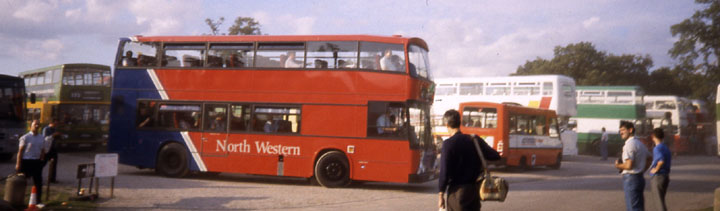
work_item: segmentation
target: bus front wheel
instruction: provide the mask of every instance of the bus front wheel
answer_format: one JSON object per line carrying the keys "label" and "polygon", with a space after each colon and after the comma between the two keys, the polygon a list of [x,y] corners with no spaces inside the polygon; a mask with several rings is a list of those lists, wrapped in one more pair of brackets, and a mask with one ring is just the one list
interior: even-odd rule
{"label": "bus front wheel", "polygon": [[156,171],[166,176],[171,177],[184,177],[189,173],[187,152],[183,146],[177,143],[171,143],[162,147],[158,154]]}
{"label": "bus front wheel", "polygon": [[321,185],[325,187],[341,187],[346,185],[350,183],[349,174],[349,166],[348,161],[344,154],[340,152],[336,151],[332,151],[324,154],[319,158],[315,166],[314,172],[317,182]]}

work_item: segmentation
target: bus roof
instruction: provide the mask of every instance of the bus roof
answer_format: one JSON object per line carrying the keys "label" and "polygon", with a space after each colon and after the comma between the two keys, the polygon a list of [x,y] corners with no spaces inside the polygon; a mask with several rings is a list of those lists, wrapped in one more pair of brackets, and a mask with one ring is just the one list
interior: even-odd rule
{"label": "bus roof", "polygon": [[99,69],[108,70],[110,70],[110,67],[105,65],[96,64],[84,63],[70,63],[66,64],[62,64],[46,67],[30,70],[24,71],[19,73],[19,76],[22,76],[31,74],[36,73],[45,72],[49,70],[65,68],[84,67],[91,67]]}
{"label": "bus roof", "polygon": [[642,91],[642,88],[639,86],[576,86],[576,90],[614,90],[612,91],[621,90],[629,90]]}
{"label": "bus roof", "polygon": [[434,79],[436,84],[445,83],[453,83],[476,82],[534,82],[540,80],[552,80],[556,79],[563,80],[574,81],[572,78],[564,75],[524,75],[520,76],[507,76],[485,77],[458,77],[438,78]]}
{"label": "bus roof", "polygon": [[645,95],[644,98],[645,101],[656,100],[680,100],[683,98],[678,96],[672,95]]}
{"label": "bus roof", "polygon": [[547,112],[552,112],[555,116],[556,114],[557,113],[553,110],[546,109],[542,108],[538,108],[528,107],[513,103],[503,103],[483,102],[477,101],[475,102],[466,102],[460,103],[460,108],[462,108],[468,106],[482,106],[497,107],[501,107],[517,109],[526,110],[531,110]]}
{"label": "bus roof", "polygon": [[198,42],[294,42],[317,41],[355,41],[359,40],[401,44],[408,43],[412,43],[429,50],[427,43],[420,38],[414,37],[403,37],[398,35],[390,36],[364,35],[235,35],[213,36],[144,36],[139,35],[128,38],[130,39],[145,42],[185,42],[189,43]]}

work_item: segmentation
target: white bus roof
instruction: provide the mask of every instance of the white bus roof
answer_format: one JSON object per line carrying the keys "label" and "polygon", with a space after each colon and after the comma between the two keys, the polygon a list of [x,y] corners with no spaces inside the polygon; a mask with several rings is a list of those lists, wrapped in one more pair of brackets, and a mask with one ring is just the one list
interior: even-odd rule
{"label": "white bus roof", "polygon": [[509,76],[487,77],[459,77],[437,78],[433,79],[434,82],[439,85],[445,83],[456,83],[479,82],[536,82],[540,80],[563,80],[572,82],[574,85],[574,80],[568,76],[560,75],[530,75],[528,76]]}

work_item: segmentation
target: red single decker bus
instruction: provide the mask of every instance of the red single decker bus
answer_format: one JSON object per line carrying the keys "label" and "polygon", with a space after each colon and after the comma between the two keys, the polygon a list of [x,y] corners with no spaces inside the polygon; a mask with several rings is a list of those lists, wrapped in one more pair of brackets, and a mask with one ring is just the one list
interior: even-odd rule
{"label": "red single decker bus", "polygon": [[436,150],[431,137],[429,111],[433,98],[434,88],[428,63],[428,46],[422,39],[396,36],[336,35],[310,35],[306,36],[139,36],[120,39],[115,66],[108,151],[119,153],[120,162],[142,168],[154,168],[157,172],[170,177],[181,177],[192,171],[205,172],[223,172],[312,178],[325,187],[343,186],[353,180],[409,183],[429,181],[436,178]]}
{"label": "red single decker bus", "polygon": [[513,104],[503,104],[484,102],[469,102],[460,104],[461,120],[461,131],[468,134],[474,134],[483,138],[488,144],[499,152],[501,159],[497,164],[509,166],[517,166],[523,169],[531,167],[544,165],[556,169],[561,166],[563,146],[559,134],[557,116],[554,110],[525,107]]}

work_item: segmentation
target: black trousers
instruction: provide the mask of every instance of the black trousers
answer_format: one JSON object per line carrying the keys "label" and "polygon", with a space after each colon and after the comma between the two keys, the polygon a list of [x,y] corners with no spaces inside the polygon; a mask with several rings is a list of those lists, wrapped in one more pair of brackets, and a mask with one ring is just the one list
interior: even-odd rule
{"label": "black trousers", "polygon": [[669,183],[669,174],[656,174],[652,176],[650,188],[651,188],[651,198],[653,198],[652,202],[657,210],[663,210],[663,211],[667,210],[666,206],[665,199],[666,194]]}
{"label": "black trousers", "polygon": [[459,211],[470,210],[477,211],[481,209],[481,205],[477,185],[475,184],[465,184],[461,185],[451,185],[448,189],[448,198],[446,203],[446,207],[447,211]]}
{"label": "black trousers", "polygon": [[28,177],[32,178],[34,187],[36,188],[37,194],[37,202],[41,204],[42,189],[43,185],[42,180],[42,173],[44,165],[44,161],[37,159],[22,159],[21,162],[21,172],[25,174],[27,178]]}

